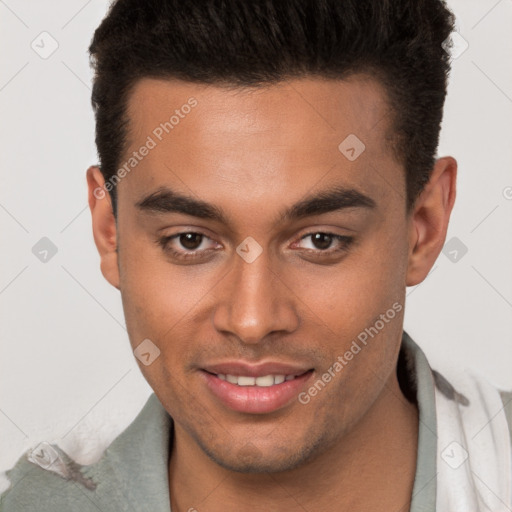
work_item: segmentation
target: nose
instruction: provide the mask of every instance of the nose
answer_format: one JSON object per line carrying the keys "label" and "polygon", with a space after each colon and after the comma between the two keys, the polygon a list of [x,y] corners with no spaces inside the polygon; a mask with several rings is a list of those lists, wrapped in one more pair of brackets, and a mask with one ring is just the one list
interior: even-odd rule
{"label": "nose", "polygon": [[280,332],[281,334],[293,332],[298,326],[300,322],[293,300],[294,295],[289,286],[276,269],[272,269],[267,253],[264,251],[256,260],[249,263],[235,253],[233,267],[217,288],[219,295],[213,318],[215,328],[224,334],[234,335],[242,342],[246,344],[258,344],[270,334]]}

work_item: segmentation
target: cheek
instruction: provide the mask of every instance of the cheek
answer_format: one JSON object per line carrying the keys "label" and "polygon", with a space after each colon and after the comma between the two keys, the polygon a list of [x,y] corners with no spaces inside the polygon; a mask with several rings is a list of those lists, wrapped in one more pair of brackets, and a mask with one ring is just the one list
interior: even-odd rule
{"label": "cheek", "polygon": [[[384,233],[362,244],[353,254],[338,266],[317,270],[313,279],[308,279],[310,286],[303,280],[299,289],[293,290],[312,313],[316,329],[310,323],[311,335],[324,353],[326,366],[321,370],[326,371],[341,358],[343,369],[336,373],[331,398],[333,402],[338,402],[344,393],[337,394],[334,390],[339,386],[363,406],[377,394],[393,370],[399,349],[403,324],[407,249],[399,233],[393,236]],[[338,403],[339,411],[345,410],[346,403]]]}
{"label": "cheek", "polygon": [[125,244],[120,254],[121,268],[121,292],[124,312],[129,339],[133,350],[145,339],[151,340],[158,348],[160,352],[158,358],[148,366],[138,363],[141,371],[154,391],[165,390],[176,398],[180,389],[186,389],[183,364],[192,359],[198,350],[194,341],[208,339],[208,311],[204,308],[212,296],[212,291],[219,279],[215,270],[205,272],[206,266],[176,266],[167,261],[159,248],[154,249],[146,242],[137,247]]}
{"label": "cheek", "polygon": [[141,241],[136,244],[125,243],[120,252],[120,261],[121,273],[120,277],[121,291],[126,320],[130,332],[140,337],[150,334],[157,338],[165,338],[167,333],[179,322],[184,321],[187,317],[208,293],[213,288],[215,281],[199,266],[182,266],[174,265],[167,261],[161,249],[147,241]]}
{"label": "cheek", "polygon": [[406,260],[407,253],[399,239],[383,243],[377,239],[366,242],[337,265],[326,267],[312,265],[303,270],[286,273],[286,283],[293,291],[305,313],[329,332],[340,340],[349,341],[367,327],[371,326],[380,315],[385,313],[397,302],[403,306],[405,288]]}

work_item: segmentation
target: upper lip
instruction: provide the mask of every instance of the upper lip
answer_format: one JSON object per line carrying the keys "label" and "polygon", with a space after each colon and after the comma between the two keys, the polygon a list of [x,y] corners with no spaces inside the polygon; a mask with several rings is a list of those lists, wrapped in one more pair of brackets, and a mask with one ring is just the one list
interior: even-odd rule
{"label": "upper lip", "polygon": [[210,373],[217,374],[227,374],[237,376],[242,376],[259,377],[269,375],[300,375],[312,369],[312,368],[305,366],[275,362],[269,362],[258,364],[252,364],[244,362],[226,362],[204,366],[202,369]]}

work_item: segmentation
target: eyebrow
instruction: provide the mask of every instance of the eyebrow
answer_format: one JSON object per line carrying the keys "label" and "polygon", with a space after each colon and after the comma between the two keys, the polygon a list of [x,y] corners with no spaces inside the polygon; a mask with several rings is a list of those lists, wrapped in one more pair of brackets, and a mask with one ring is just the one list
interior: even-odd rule
{"label": "eyebrow", "polygon": [[[372,198],[353,188],[347,188],[340,186],[336,186],[309,196],[289,207],[277,216],[277,222],[296,220],[311,216],[318,215],[350,208],[376,209],[376,203]],[[225,225],[229,224],[228,220],[222,209],[215,205],[177,192],[167,187],[161,187],[134,204],[139,210],[149,213],[179,213],[203,219],[216,221]]]}

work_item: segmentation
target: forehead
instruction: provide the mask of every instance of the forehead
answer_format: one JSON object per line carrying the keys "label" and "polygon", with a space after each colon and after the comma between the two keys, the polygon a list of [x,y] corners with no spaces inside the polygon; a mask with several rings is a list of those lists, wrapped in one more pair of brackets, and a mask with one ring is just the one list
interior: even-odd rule
{"label": "forehead", "polygon": [[396,162],[390,141],[391,112],[384,89],[376,81],[365,75],[355,75],[346,80],[331,80],[315,78],[294,79],[255,88],[198,84],[176,80],[143,79],[136,83],[128,99],[127,112],[129,118],[127,148],[122,160],[126,160],[150,139],[153,147],[122,186],[139,196],[166,182],[206,196],[215,186],[218,195],[219,179],[226,189],[240,192],[242,186],[254,195],[270,197],[269,188],[273,187],[277,196],[284,190],[309,190],[320,181],[358,185],[365,193],[388,194],[382,181],[402,180],[400,163]]}
{"label": "forehead", "polygon": [[388,132],[390,110],[385,89],[368,75],[358,74],[342,80],[309,77],[300,79],[286,80],[273,84],[256,87],[243,87],[200,84],[176,80],[164,80],[145,78],[137,81],[128,98],[127,111],[130,122],[130,133],[135,136],[138,129],[148,132],[156,120],[169,120],[170,116],[189,102],[192,97],[198,100],[202,118],[210,117],[212,121],[218,121],[220,115],[223,131],[228,132],[234,121],[252,121],[257,131],[265,124],[270,128],[291,122],[297,129],[310,127],[307,135],[311,136],[313,131],[353,130],[363,137],[369,132],[382,133]]}

